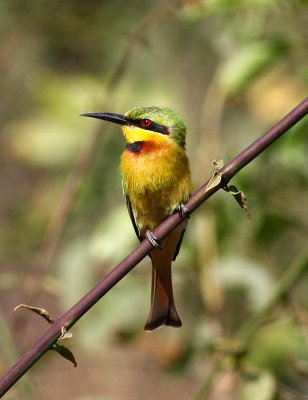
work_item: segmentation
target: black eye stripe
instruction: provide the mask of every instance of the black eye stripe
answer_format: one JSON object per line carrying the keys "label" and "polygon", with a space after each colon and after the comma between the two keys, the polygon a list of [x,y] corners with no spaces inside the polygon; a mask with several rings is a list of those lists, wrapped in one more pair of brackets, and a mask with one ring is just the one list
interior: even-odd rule
{"label": "black eye stripe", "polygon": [[164,125],[158,124],[151,120],[151,124],[147,127],[141,125],[141,121],[143,120],[139,119],[141,120],[129,120],[129,122],[133,125],[137,126],[143,129],[160,133],[164,135],[169,135],[169,133],[168,128]]}
{"label": "black eye stripe", "polygon": [[167,127],[163,125],[159,124],[156,123],[152,121],[152,123],[148,128],[148,129],[162,134],[167,135],[169,134]]}

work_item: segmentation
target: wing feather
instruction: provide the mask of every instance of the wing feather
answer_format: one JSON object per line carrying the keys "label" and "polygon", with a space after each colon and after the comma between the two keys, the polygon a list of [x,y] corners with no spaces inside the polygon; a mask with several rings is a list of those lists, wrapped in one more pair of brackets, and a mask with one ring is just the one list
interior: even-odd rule
{"label": "wing feather", "polygon": [[127,208],[133,227],[135,232],[140,242],[142,241],[142,240],[139,229],[138,228],[132,207],[132,205],[128,195],[126,194],[125,193],[126,203]]}
{"label": "wing feather", "polygon": [[180,249],[183,239],[186,229],[183,229],[183,230],[180,237],[176,247],[175,252],[173,257],[173,261],[175,261],[176,258],[180,250]]}

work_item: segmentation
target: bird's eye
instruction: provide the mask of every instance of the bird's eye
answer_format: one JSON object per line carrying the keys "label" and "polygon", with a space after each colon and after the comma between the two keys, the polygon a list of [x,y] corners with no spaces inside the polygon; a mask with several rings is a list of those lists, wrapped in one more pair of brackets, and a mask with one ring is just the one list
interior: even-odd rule
{"label": "bird's eye", "polygon": [[152,123],[153,122],[149,119],[142,119],[140,122],[140,126],[144,128],[148,128]]}

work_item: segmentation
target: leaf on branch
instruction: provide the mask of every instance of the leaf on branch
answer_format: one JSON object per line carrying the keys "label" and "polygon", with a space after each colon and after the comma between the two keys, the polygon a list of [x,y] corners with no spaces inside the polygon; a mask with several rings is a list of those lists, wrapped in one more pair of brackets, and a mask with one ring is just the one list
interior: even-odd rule
{"label": "leaf on branch", "polygon": [[[15,311],[22,308],[25,309],[29,310],[39,315],[45,319],[49,324],[53,324],[54,323],[54,319],[50,317],[48,311],[44,309],[39,307],[31,306],[24,304],[20,304],[14,308],[14,312]],[[50,349],[50,350],[54,350],[63,357],[73,363],[76,368],[77,364],[77,363],[73,354],[67,347],[59,345],[57,341],[55,344],[54,343]],[[60,340],[67,339],[72,337],[72,333],[68,332],[66,328],[62,325],[61,331],[61,335],[58,340],[59,341]]]}
{"label": "leaf on branch", "polygon": [[61,335],[58,340],[68,339],[72,337],[72,333],[67,331],[67,329],[63,326],[62,325],[61,331]]}
{"label": "leaf on branch", "polygon": [[247,199],[243,191],[239,191],[234,185],[230,185],[225,188],[235,199],[239,205],[240,205],[244,212],[249,224],[251,221],[251,214],[248,205]]}
{"label": "leaf on branch", "polygon": [[215,168],[216,171],[220,169],[224,166],[224,164],[223,160],[213,160],[212,164]]}
{"label": "leaf on branch", "polygon": [[60,355],[69,361],[73,363],[74,367],[77,367],[77,363],[73,353],[66,347],[58,344],[59,343],[55,343],[51,348],[51,350],[53,350],[57,352]]}
{"label": "leaf on branch", "polygon": [[[50,317],[49,312],[46,310],[45,309],[33,306],[31,306],[24,304],[20,304],[14,308],[14,311],[19,310],[17,309],[23,308],[31,311],[39,315],[45,319],[49,324],[53,324],[54,323],[54,319]],[[58,340],[60,340],[70,338],[72,337],[72,333],[68,332],[66,328],[67,327],[62,326],[61,331],[61,335]]]}
{"label": "leaf on branch", "polygon": [[222,168],[224,164],[222,159],[217,161],[215,159],[212,164],[215,168],[214,172],[212,176],[207,185],[206,190],[207,191],[219,185],[222,179],[222,175],[217,171]]}
{"label": "leaf on branch", "polygon": [[15,311],[22,308],[25,309],[29,310],[39,315],[45,319],[49,324],[53,324],[54,323],[54,319],[50,317],[48,311],[42,308],[37,307],[24,304],[20,304],[14,308],[14,312]]}

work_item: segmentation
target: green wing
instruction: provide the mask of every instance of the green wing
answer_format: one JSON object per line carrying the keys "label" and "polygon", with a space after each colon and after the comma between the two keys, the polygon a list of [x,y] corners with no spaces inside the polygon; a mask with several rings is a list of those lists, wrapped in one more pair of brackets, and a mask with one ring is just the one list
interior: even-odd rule
{"label": "green wing", "polygon": [[128,195],[126,191],[125,185],[123,179],[122,182],[122,187],[123,195],[125,196],[127,209],[133,226],[135,232],[140,242],[142,241],[141,235],[136,222],[132,207],[131,202]]}
{"label": "green wing", "polygon": [[132,224],[136,234],[140,242],[142,241],[142,240],[139,229],[138,228],[135,218],[132,207],[129,197],[126,193],[125,195],[127,208]]}

